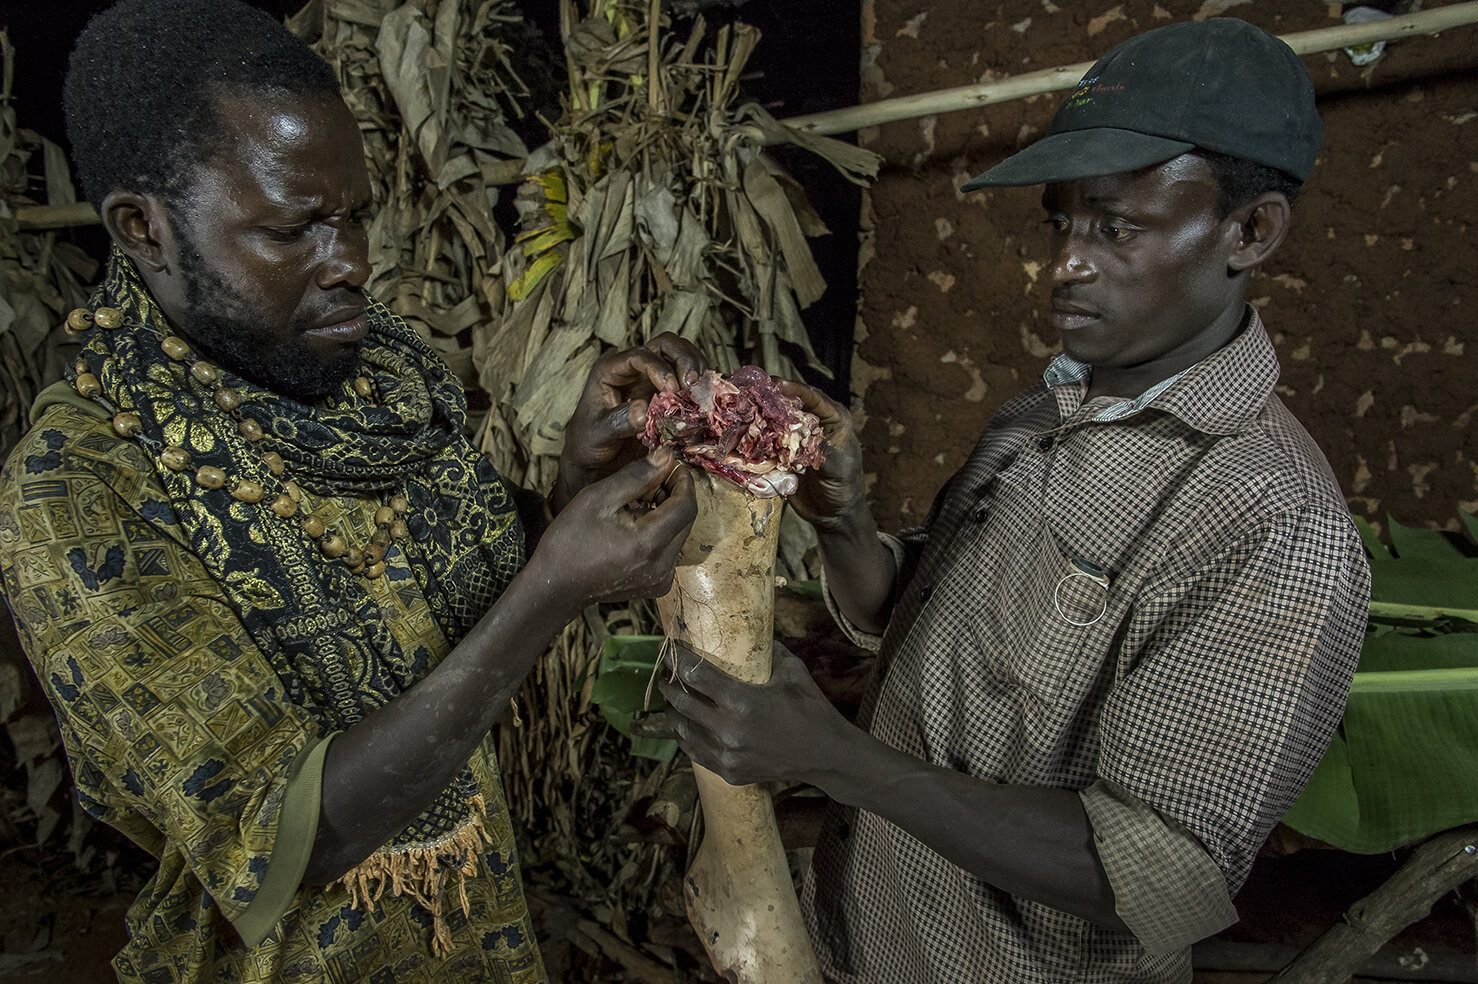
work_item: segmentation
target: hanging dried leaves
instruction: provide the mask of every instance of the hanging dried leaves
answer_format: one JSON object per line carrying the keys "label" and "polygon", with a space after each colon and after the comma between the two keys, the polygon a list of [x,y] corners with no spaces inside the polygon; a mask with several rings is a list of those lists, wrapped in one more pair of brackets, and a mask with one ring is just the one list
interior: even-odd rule
{"label": "hanging dried leaves", "polygon": [[746,25],[722,28],[710,39],[700,17],[683,43],[672,39],[658,5],[634,0],[594,0],[589,15],[580,19],[571,0],[562,0],[562,28],[569,78],[566,112],[554,128],[552,141],[529,158],[518,200],[521,232],[503,267],[509,303],[501,320],[474,334],[474,355],[483,387],[494,402],[481,441],[503,472],[537,489],[550,487],[563,438],[560,424],[572,413],[589,366],[608,348],[636,345],[666,330],[695,342],[716,369],[727,373],[750,361],[781,377],[796,378],[794,358],[816,363],[799,313],[825,290],[806,239],[827,231],[798,186],[763,150],[767,142],[798,143],[822,155],[850,178],[860,182],[877,171],[878,157],[841,141],[794,133],[754,105],[736,106],[738,80],[760,34]]}
{"label": "hanging dried leaves", "polygon": [[16,210],[40,204],[65,205],[77,201],[66,158],[60,147],[31,130],[20,128],[12,101],[12,79],[15,52],[4,32],[0,32],[0,64],[3,68],[3,81],[0,85],[0,461],[28,427],[29,407],[41,389],[62,377],[63,367],[76,355],[77,345],[67,340],[61,325],[67,311],[84,303],[98,264],[73,244],[60,240],[57,232],[21,233],[15,218]]}

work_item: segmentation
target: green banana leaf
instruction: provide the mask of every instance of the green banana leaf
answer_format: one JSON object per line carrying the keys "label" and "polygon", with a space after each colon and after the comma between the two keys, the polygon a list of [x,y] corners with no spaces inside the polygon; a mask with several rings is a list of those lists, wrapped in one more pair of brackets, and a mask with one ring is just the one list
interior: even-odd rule
{"label": "green banana leaf", "polygon": [[633,732],[632,724],[637,718],[657,714],[665,708],[665,702],[653,679],[663,640],[663,636],[643,635],[627,636],[611,635],[605,640],[590,694],[590,701],[597,705],[606,721],[630,740],[632,754],[665,762],[673,758],[679,748],[675,740],[654,738]]}
{"label": "green banana leaf", "polygon": [[[1304,792],[1283,820],[1291,828],[1349,852],[1378,853],[1415,843],[1439,831],[1478,820],[1478,560],[1442,532],[1388,524],[1393,550],[1384,545],[1369,524],[1356,520],[1372,558],[1372,596],[1370,625],[1341,726]],[[1478,540],[1478,519],[1461,514],[1469,533]]]}

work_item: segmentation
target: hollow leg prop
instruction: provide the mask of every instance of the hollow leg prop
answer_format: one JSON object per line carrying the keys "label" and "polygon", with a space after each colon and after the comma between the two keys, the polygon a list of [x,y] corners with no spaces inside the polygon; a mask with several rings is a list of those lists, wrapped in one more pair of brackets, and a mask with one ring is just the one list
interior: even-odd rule
{"label": "hollow leg prop", "polygon": [[[689,917],[718,973],[734,984],[821,984],[821,975],[805,930],[769,794],[759,785],[732,786],[710,770],[693,764],[704,816],[704,838],[684,882]],[[699,651],[732,676],[750,682],[768,681],[772,668],[774,569],[784,499],[759,499],[727,481],[703,472],[694,474],[699,510],[675,575],[673,589],[658,602],[666,633]]]}

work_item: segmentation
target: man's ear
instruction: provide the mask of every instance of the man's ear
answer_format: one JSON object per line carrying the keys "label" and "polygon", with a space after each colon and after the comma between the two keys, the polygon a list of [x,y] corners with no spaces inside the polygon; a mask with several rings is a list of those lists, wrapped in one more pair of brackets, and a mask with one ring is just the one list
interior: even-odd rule
{"label": "man's ear", "polygon": [[175,255],[173,229],[162,201],[155,195],[144,195],[127,191],[114,190],[103,199],[100,214],[103,225],[115,243],[146,274],[168,274],[170,257]]}
{"label": "man's ear", "polygon": [[1280,192],[1266,192],[1234,211],[1230,218],[1236,223],[1237,239],[1227,264],[1231,273],[1240,274],[1262,263],[1280,246],[1287,234],[1291,218],[1291,207],[1286,197]]}

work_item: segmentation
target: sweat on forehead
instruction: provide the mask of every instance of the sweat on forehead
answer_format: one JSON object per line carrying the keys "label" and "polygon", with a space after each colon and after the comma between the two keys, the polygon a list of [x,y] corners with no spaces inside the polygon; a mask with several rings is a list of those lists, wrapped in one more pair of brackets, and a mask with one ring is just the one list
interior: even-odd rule
{"label": "sweat on forehead", "polygon": [[226,93],[340,94],[333,69],[278,20],[238,0],[124,0],[90,20],[73,48],[64,89],[64,110],[77,173],[86,197],[97,206],[108,192],[121,189],[173,199],[185,188],[190,171],[216,151],[223,136],[217,100]]}

